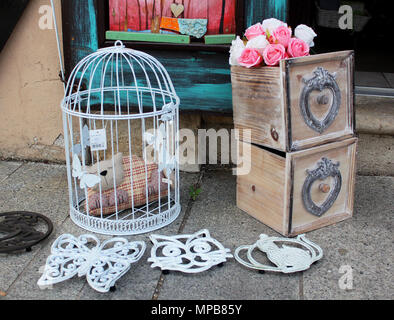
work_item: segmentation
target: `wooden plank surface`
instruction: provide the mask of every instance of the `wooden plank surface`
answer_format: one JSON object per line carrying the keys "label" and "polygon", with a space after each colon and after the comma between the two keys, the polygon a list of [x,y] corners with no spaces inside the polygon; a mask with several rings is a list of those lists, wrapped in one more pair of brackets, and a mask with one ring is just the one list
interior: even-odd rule
{"label": "wooden plank surface", "polygon": [[283,214],[285,206],[285,176],[286,160],[285,158],[253,145],[252,145],[248,154],[248,148],[241,149],[241,155],[245,162],[242,166],[251,166],[250,174],[237,176],[237,206],[242,210],[277,231],[283,234],[286,230],[284,228],[284,216]]}
{"label": "wooden plank surface", "polygon": [[236,37],[236,35],[234,34],[221,34],[217,35],[206,35],[204,38],[205,45],[206,44],[231,44],[231,43]]}
{"label": "wooden plank surface", "polygon": [[[232,113],[232,99],[230,73],[230,68],[228,64],[228,52],[188,51],[166,50],[164,45],[156,50],[140,49],[154,56],[165,66],[173,81],[176,90],[181,100],[180,110],[198,110],[228,113]],[[97,28],[96,1],[92,0],[81,1],[73,0],[62,1],[64,50],[66,67],[67,72],[71,72],[74,67],[82,58],[98,49],[99,45]]]}
{"label": "wooden plank surface", "polygon": [[[353,62],[351,51],[339,52],[312,56],[305,58],[291,60],[286,77],[286,94],[287,98],[286,103],[290,103],[286,110],[291,113],[291,149],[301,149],[317,145],[343,137],[349,137],[353,135],[353,128],[352,124],[353,112],[353,107],[352,84],[353,75],[351,71]],[[332,73],[336,73],[336,81],[341,93],[341,102],[338,113],[334,120],[324,132],[320,133],[307,126],[302,114],[300,106],[300,99],[301,93],[305,85],[303,79],[312,77],[317,67],[322,67]],[[311,113],[319,119],[323,119],[327,114],[332,103],[333,94],[328,88],[321,91],[315,90],[310,93],[309,101]],[[328,103],[322,105],[317,102],[319,96],[325,95],[328,99]]]}
{"label": "wooden plank surface", "polygon": [[177,18],[198,19],[208,19],[208,30],[207,34],[214,34],[223,33],[227,34],[234,33],[236,28],[235,14],[236,0],[144,0],[109,0],[110,28],[111,31],[126,31],[129,29],[136,31],[150,30],[152,20],[154,16],[163,17],[174,17],[170,7],[174,3],[184,5],[184,12]]}
{"label": "wooden plank surface", "polygon": [[[353,202],[354,168],[355,158],[356,138],[346,140],[329,144],[290,154],[291,159],[294,169],[293,184],[293,188],[292,229],[291,233],[300,232],[306,232],[322,226],[334,223],[338,218],[342,219],[344,215],[348,217],[352,216],[352,205],[349,205]],[[339,168],[342,178],[342,183],[341,190],[336,200],[333,205],[323,216],[319,217],[312,214],[305,209],[302,198],[302,190],[307,174],[306,169],[312,170],[316,168],[318,163],[324,156],[335,163],[340,162]],[[333,187],[333,178],[329,177],[322,181],[318,180],[312,185],[311,192],[311,198],[318,206],[326,200],[327,195],[319,190],[319,184],[324,183]]]}
{"label": "wooden plank surface", "polygon": [[138,41],[159,42],[178,43],[182,43],[186,44],[190,43],[190,36],[183,35],[179,35],[151,33],[127,32],[115,31],[107,31],[106,34],[107,39],[112,40]]}
{"label": "wooden plank surface", "polygon": [[245,2],[245,14],[246,20],[245,18],[246,28],[258,22],[261,22],[265,19],[270,18],[276,18],[285,22],[287,18],[287,0],[263,0],[265,1],[257,0],[249,0]]}
{"label": "wooden plank surface", "polygon": [[[235,127],[239,129],[252,129],[252,142],[261,145],[284,151],[286,150],[285,142],[286,136],[283,125],[283,121],[282,92],[280,79],[280,69],[273,67],[253,68],[249,69],[241,67],[231,67],[234,121]],[[274,140],[270,132],[274,129],[278,135],[278,141]],[[242,141],[242,131],[240,137]]]}

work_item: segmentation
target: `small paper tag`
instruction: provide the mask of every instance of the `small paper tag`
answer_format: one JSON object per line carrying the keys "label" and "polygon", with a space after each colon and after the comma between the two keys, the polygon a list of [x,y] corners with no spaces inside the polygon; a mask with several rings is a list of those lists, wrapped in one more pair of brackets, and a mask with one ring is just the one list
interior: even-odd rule
{"label": "small paper tag", "polygon": [[104,129],[100,129],[98,130],[91,130],[89,131],[90,139],[90,143],[91,151],[95,151],[106,150],[107,148],[106,130]]}

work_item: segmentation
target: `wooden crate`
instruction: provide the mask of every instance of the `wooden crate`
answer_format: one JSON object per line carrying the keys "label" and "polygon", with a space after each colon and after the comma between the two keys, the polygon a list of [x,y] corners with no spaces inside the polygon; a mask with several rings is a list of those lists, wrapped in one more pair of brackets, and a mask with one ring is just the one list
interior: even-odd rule
{"label": "wooden crate", "polygon": [[240,138],[244,139],[242,129],[251,129],[251,142],[260,145],[287,152],[300,150],[354,136],[355,122],[353,102],[354,96],[354,51],[342,51],[332,53],[313,55],[306,57],[282,60],[279,67],[246,68],[235,66],[231,67],[231,75],[233,98],[234,122],[235,128],[240,129]]}
{"label": "wooden crate", "polygon": [[244,160],[243,167],[251,168],[249,174],[237,176],[237,206],[244,211],[285,236],[293,236],[332,224],[346,219],[352,216],[353,207],[355,169],[355,161],[357,138],[351,138],[341,141],[327,144],[305,150],[288,153],[284,153],[258,146],[246,144],[251,148],[243,147],[240,153]]}

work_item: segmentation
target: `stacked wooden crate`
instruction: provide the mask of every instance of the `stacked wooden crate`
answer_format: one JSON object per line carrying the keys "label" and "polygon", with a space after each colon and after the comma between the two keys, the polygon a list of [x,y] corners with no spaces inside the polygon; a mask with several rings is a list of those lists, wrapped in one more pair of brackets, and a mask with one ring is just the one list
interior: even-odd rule
{"label": "stacked wooden crate", "polygon": [[[341,221],[352,216],[353,210],[356,147],[354,105],[354,51],[342,51],[299,58],[282,60],[279,67],[246,68],[233,66],[231,70],[233,97],[234,120],[235,128],[239,130],[239,138],[246,144],[250,143],[249,148],[241,148],[241,158],[247,162],[242,165],[251,168],[249,173],[237,175],[237,206],[241,209],[285,236],[293,236]],[[246,135],[244,130],[250,130],[250,138]]]}

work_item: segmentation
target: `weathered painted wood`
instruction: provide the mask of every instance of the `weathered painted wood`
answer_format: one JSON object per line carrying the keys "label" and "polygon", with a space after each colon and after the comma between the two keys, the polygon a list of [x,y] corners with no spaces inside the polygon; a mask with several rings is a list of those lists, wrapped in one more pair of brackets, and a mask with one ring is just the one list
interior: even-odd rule
{"label": "weathered painted wood", "polygon": [[[224,0],[212,0],[208,1],[208,19],[207,34],[216,34],[220,33],[219,29],[220,29],[221,20],[222,16],[223,4]],[[197,2],[202,6],[202,2]]]}
{"label": "weathered painted wood", "polygon": [[231,43],[236,37],[236,35],[234,34],[220,34],[216,35],[207,35],[204,37],[205,43],[206,44],[231,44]]}
{"label": "weathered painted wood", "polygon": [[97,20],[95,6],[97,1],[93,0],[78,1],[80,0],[66,0],[67,6],[62,0],[62,20],[64,21],[63,28],[64,56],[65,57],[66,71],[70,72],[81,59],[98,49]]}
{"label": "weathered painted wood", "polygon": [[[232,95],[230,75],[230,69],[228,63],[228,53],[177,51],[167,51],[164,44],[162,50],[145,51],[156,57],[167,69],[173,81],[177,92],[181,100],[181,110],[199,110],[232,113]],[[66,67],[69,72],[86,55],[97,50],[99,46],[96,21],[96,8],[97,2],[93,0],[80,1],[76,0],[64,0],[63,6],[64,28],[64,36]],[[136,11],[132,8],[136,6],[139,0],[127,0],[128,28],[131,29],[130,20],[137,21],[140,28],[139,15],[133,17],[131,13]],[[155,11],[158,7],[163,12],[168,11],[166,15],[171,16],[170,4],[175,1],[155,1]],[[193,14],[188,4],[191,0],[182,0],[185,7],[185,16]],[[263,8],[257,5],[253,14],[262,16],[258,11]],[[247,10],[250,1],[245,1]],[[246,11],[246,21],[248,18],[248,11]],[[168,3],[168,9],[164,8]],[[124,0],[117,0],[119,3]]]}
{"label": "weathered painted wood", "polygon": [[230,33],[234,33],[236,28],[235,15],[236,0],[200,0],[198,1],[186,0],[109,0],[110,28],[111,31],[126,31],[130,29],[134,31],[150,30],[152,20],[154,16],[163,17],[172,17],[171,4],[176,3],[184,5],[184,12],[177,18],[189,18],[191,19],[208,18],[208,30],[207,34]]}
{"label": "weathered painted wood", "polygon": [[250,0],[245,2],[245,22],[247,27],[268,18],[276,18],[285,22],[287,18],[287,0]]}
{"label": "weathered painted wood", "polygon": [[141,28],[141,22],[139,10],[139,0],[127,0],[127,12],[128,28],[132,30],[140,30]]}
{"label": "weathered painted wood", "polygon": [[108,40],[114,40],[137,41],[159,42],[168,43],[181,43],[186,44],[190,43],[190,36],[174,34],[175,35],[169,34],[148,33],[138,32],[131,32],[111,31],[107,31],[106,36]]}
{"label": "weathered painted wood", "polygon": [[223,21],[223,30],[218,30],[222,33],[227,34],[231,34],[236,32],[236,2],[237,1],[234,0],[230,1],[226,1],[225,3],[225,7]]}

